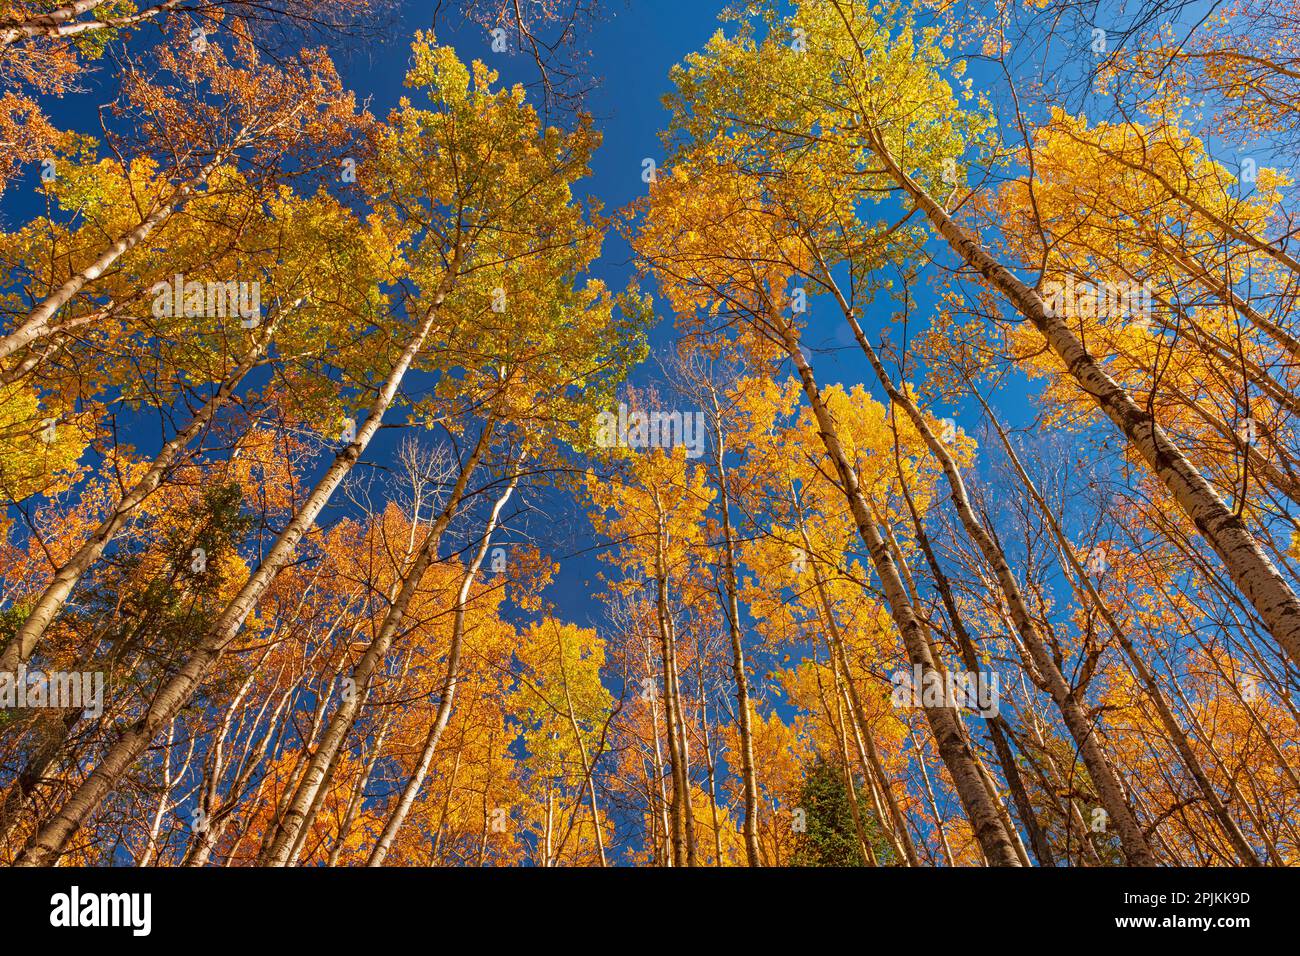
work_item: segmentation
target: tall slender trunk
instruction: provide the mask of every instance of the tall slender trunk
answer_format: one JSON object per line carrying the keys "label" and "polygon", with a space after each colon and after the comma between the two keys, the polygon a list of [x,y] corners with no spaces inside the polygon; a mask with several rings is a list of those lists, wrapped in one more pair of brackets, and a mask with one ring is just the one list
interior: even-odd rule
{"label": "tall slender trunk", "polygon": [[172,806],[170,799],[172,788],[184,775],[192,758],[196,739],[191,735],[188,755],[182,765],[172,774],[172,754],[175,738],[175,721],[168,726],[165,744],[163,750],[162,784],[159,790],[159,798],[152,821],[144,852],[136,864],[137,868],[150,866],[159,850],[159,839],[163,820],[167,812]]}
{"label": "tall slender trunk", "polygon": [[462,577],[453,621],[452,634],[446,661],[446,671],[435,719],[428,732],[418,760],[367,861],[367,867],[381,866],[412,807],[424,782],[442,736],[449,722],[459,679],[459,667],[465,629],[465,615],[471,587],[488,551],[502,511],[516,488],[520,472],[515,468],[506,487],[491,508],[479,546]]}
{"label": "tall slender trunk", "polygon": [[1047,307],[1040,295],[1010,272],[969,235],[899,166],[875,130],[868,134],[877,155],[895,182],[904,190],[961,259],[1003,294],[1039,331],[1081,389],[1091,396],[1144,460],[1225,565],[1231,579],[1254,608],[1278,644],[1294,664],[1300,665],[1300,601],[1240,518],[1227,507],[1210,484],[1159,426],[1151,412],[1141,407],[1106,372],[1082,344],[1059,314]]}
{"label": "tall slender trunk", "polygon": [[441,858],[441,850],[442,838],[445,830],[451,799],[456,789],[456,784],[462,760],[465,740],[465,735],[463,730],[460,737],[459,745],[455,750],[456,755],[440,812],[438,825],[431,851],[431,865],[439,865]]}
{"label": "tall slender trunk", "polygon": [[1259,312],[1246,300],[1237,295],[1226,277],[1222,280],[1212,274],[1192,257],[1184,257],[1162,242],[1158,233],[1150,233],[1149,237],[1163,253],[1204,288],[1218,296],[1253,326],[1269,336],[1294,359],[1300,360],[1300,340]]}
{"label": "tall slender trunk", "polygon": [[[984,716],[999,763],[1021,819],[1028,833],[1035,856],[1041,866],[1055,866],[1054,855],[1039,823],[1010,744],[1004,718],[999,714]],[[963,661],[973,673],[980,668],[978,653],[957,607],[949,580],[940,567],[916,510],[910,493],[904,488],[904,497],[913,521],[914,534],[926,560],[953,630]]]}
{"label": "tall slender trunk", "polygon": [[81,578],[100,556],[128,520],[159,486],[168,470],[182,452],[211,422],[218,410],[224,407],[246,375],[256,366],[269,343],[273,324],[272,319],[223,380],[217,390],[174,437],[164,445],[146,472],[122,498],[76,553],[57,569],[22,624],[0,654],[0,672],[13,671],[28,659]]}
{"label": "tall slender trunk", "polygon": [[383,745],[391,721],[385,721],[378,732],[370,749],[370,756],[362,773],[359,775],[339,826],[337,838],[328,856],[326,865],[332,867],[337,865],[347,841],[348,836],[364,801],[365,791],[376,766],[383,755]]}
{"label": "tall slender trunk", "polygon": [[1169,392],[1244,456],[1248,465],[1253,469],[1256,476],[1288,498],[1293,504],[1300,505],[1300,482],[1283,470],[1233,429],[1222,419],[1175,385],[1166,383]]}
{"label": "tall slender trunk", "polygon": [[740,622],[734,534],[730,517],[730,494],[724,457],[726,450],[720,411],[714,394],[710,391],[717,437],[713,476],[719,492],[719,505],[723,535],[723,561],[726,617],[732,654],[732,674],[736,689],[737,707],[737,723],[740,740],[740,759],[744,798],[744,833],[747,862],[752,868],[760,865],[757,831],[758,793],[753,745],[750,697]]}
{"label": "tall slender trunk", "polygon": [[185,664],[161,688],[144,715],[119,733],[91,773],[39,830],[16,864],[34,867],[52,864],[75,833],[150,744],[160,730],[170,722],[201,685],[240,630],[245,619],[279,572],[292,560],[299,543],[376,434],[405,375],[433,327],[456,270],[457,260],[453,260],[450,274],[370,406],[367,419],[352,442],[339,452],[302,506],[278,536],[270,550],[237,595],[201,639]]}
{"label": "tall slender trunk", "polygon": [[1127,657],[1140,683],[1155,707],[1161,723],[1170,738],[1184,765],[1193,778],[1215,817],[1244,864],[1252,866],[1260,865],[1258,858],[1205,773],[1155,676],[1098,593],[1047,503],[1023,466],[1000,423],[981,395],[975,393],[1001,440],[1002,445],[1022,484],[1051,528],[1063,555],[1071,567],[1076,589],[1085,591]]}
{"label": "tall slender trunk", "polygon": [[[923,680],[943,679],[937,668],[923,627],[860,487],[854,466],[849,462],[838,437],[838,431],[820,395],[813,373],[801,350],[792,328],[776,315],[788,355],[794,363],[818,425],[820,437],[837,474],[857,528],[883,586],[891,614],[898,627],[911,664],[921,667]],[[957,711],[946,707],[924,707],[940,756],[948,769],[958,797],[987,858],[991,865],[1020,866],[1020,861],[995,800],[991,799]]]}
{"label": "tall slender trunk", "polygon": [[[694,825],[686,757],[685,730],[682,714],[676,666],[675,637],[668,600],[668,581],[663,552],[663,517],[660,513],[661,527],[657,530],[655,563],[656,593],[655,603],[656,621],[660,639],[665,702],[665,715],[673,785],[672,800],[670,807],[674,866],[695,866]],[[658,510],[658,497],[655,493],[655,503]]]}
{"label": "tall slender trunk", "polygon": [[[664,791],[664,775],[663,756],[659,734],[658,695],[652,693],[650,697],[651,725],[654,735],[652,754],[658,800],[654,820],[662,829],[664,843],[661,848],[656,840],[656,859],[662,859],[669,867],[676,864],[675,854],[671,843],[673,826],[669,816],[674,813]],[[653,681],[654,670],[651,655],[650,641],[647,634],[646,649],[646,672],[648,680]]]}
{"label": "tall slender trunk", "polygon": [[1256,833],[1265,846],[1267,854],[1274,865],[1283,866],[1286,862],[1268,831],[1264,817],[1247,802],[1234,776],[1216,747],[1212,736],[1197,718],[1194,707],[1175,680],[1171,685],[1177,698],[1181,701],[1188,720],[1197,736],[1201,739],[1213,762],[1214,767],[1224,780],[1231,802],[1235,802],[1254,825]]}
{"label": "tall slender trunk", "polygon": [[401,589],[389,607],[377,633],[352,671],[355,693],[344,696],[335,710],[302,778],[298,784],[295,795],[281,821],[267,857],[267,865],[286,866],[299,831],[310,823],[310,812],[343,743],[351,729],[374,675],[384,660],[405,618],[406,612],[422,584],[425,573],[434,562],[443,534],[458,511],[470,479],[490,444],[495,427],[495,418],[490,418],[484,425],[474,449],[463,465],[445,504],[427,534],[417,555],[403,575]]}
{"label": "tall slender trunk", "polygon": [[949,496],[961,524],[995,574],[998,587],[1013,622],[1081,754],[1104,807],[1113,822],[1130,865],[1153,866],[1157,863],[1140,825],[1128,803],[1125,786],[1102,747],[1099,736],[1082,705],[1076,688],[1070,686],[1031,616],[1018,582],[1004,553],[974,513],[958,466],[943,442],[939,440],[906,390],[896,386],[863,332],[852,309],[829,274],[825,269],[828,283],[860,347],[895,409],[901,406],[939,464],[949,489]]}
{"label": "tall slender trunk", "polygon": [[[195,838],[182,857],[181,865],[187,867],[201,867],[205,864],[224,826],[225,815],[217,813],[217,793],[220,780],[226,770],[226,740],[257,673],[270,654],[269,646],[247,676],[225,709],[204,761],[203,778],[196,796],[197,809],[202,815],[204,826],[198,829]],[[272,698],[268,696],[253,726],[257,724]],[[286,706],[291,694],[287,692],[282,696],[281,707]],[[271,736],[269,732],[263,737],[262,747],[267,746]],[[273,724],[277,715],[272,715]]]}
{"label": "tall slender trunk", "polygon": [[[712,751],[703,678],[698,683],[698,701],[703,739],[705,768],[707,776],[711,821],[715,853],[715,866],[722,866],[722,850],[716,789],[716,762]],[[701,650],[697,639],[697,660],[702,660]]]}
{"label": "tall slender trunk", "polygon": [[162,223],[200,186],[204,184],[215,169],[230,156],[230,149],[217,153],[212,160],[176,189],[168,200],[158,207],[136,226],[101,252],[94,261],[72,276],[39,303],[14,330],[0,339],[0,361],[36,340],[58,330],[50,324],[53,316],[77,294],[86,284],[98,278],[122,256],[143,241]]}
{"label": "tall slender trunk", "polygon": [[864,776],[877,782],[889,813],[888,823],[882,816],[881,823],[890,835],[901,864],[908,866],[918,866],[920,862],[906,825],[906,819],[876,753],[870,725],[850,669],[842,631],[834,615],[818,560],[814,553],[793,484],[791,493],[804,551],[808,557],[814,580],[814,589],[818,599],[818,616],[822,622],[836,677],[842,672],[844,689],[850,704],[849,710],[855,730],[855,735]]}
{"label": "tall slender trunk", "polygon": [[[941,848],[948,866],[954,867],[956,863],[943,823],[943,819],[938,810],[937,804],[924,759],[918,759],[917,763],[921,771],[924,793],[934,821],[935,829],[939,836]],[[913,731],[909,727],[909,734],[914,750],[920,754],[920,747]]]}

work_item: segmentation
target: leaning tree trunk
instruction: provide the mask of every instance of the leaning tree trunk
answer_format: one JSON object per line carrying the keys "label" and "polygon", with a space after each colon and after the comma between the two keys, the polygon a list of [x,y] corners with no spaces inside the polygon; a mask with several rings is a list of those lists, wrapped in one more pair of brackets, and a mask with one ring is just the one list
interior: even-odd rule
{"label": "leaning tree trunk", "polygon": [[[984,717],[1000,765],[1018,812],[1028,833],[1033,851],[1041,866],[1056,866],[1054,855],[1039,823],[1018,765],[1008,739],[1010,735],[1003,717],[999,714]],[[980,665],[977,650],[958,609],[950,582],[939,565],[910,494],[904,486],[903,491],[918,544],[930,570],[942,603],[953,628],[953,634],[966,666],[972,671],[977,671]]]}
{"label": "leaning tree trunk", "polygon": [[852,310],[827,272],[825,277],[859,345],[894,406],[903,408],[944,474],[954,508],[965,531],[994,572],[1002,596],[1015,626],[1080,752],[1106,812],[1113,821],[1128,863],[1137,866],[1154,866],[1157,862],[1135,813],[1130,809],[1124,785],[1101,745],[1100,737],[1079,700],[1077,690],[1070,686],[1030,614],[1019,585],[1005,555],[973,511],[962,476],[950,452],[934,434],[923,414],[905,390],[896,386],[864,334]]}
{"label": "leaning tree trunk", "polygon": [[455,609],[451,639],[446,662],[446,673],[434,722],[427,735],[419,758],[367,861],[369,867],[382,866],[395,838],[400,831],[422,787],[442,736],[450,719],[459,677],[459,665],[465,629],[465,614],[472,584],[488,551],[502,511],[516,488],[519,476],[516,469],[507,487],[494,503],[489,515],[479,547],[463,575]]}
{"label": "leaning tree trunk", "polygon": [[720,411],[717,405],[716,396],[712,396],[714,417],[718,439],[715,460],[715,473],[719,494],[719,505],[723,535],[724,585],[726,595],[725,608],[732,653],[732,668],[738,706],[737,721],[740,740],[741,775],[743,783],[745,817],[743,826],[748,866],[761,866],[757,833],[758,795],[752,737],[752,717],[750,712],[749,685],[744,658],[743,641],[739,620],[738,584],[735,562],[735,540],[730,518],[730,499],[726,468],[724,461],[725,449]]}
{"label": "leaning tree trunk", "polygon": [[329,723],[298,785],[293,799],[281,820],[267,855],[267,865],[282,867],[288,865],[300,831],[311,822],[311,807],[316,806],[328,773],[358,713],[373,676],[385,659],[429,567],[433,565],[443,534],[458,511],[471,477],[488,447],[495,428],[495,420],[489,417],[472,452],[464,464],[441,512],[431,527],[416,557],[404,574],[400,591],[389,606],[378,632],[352,671],[355,692],[345,696],[331,716]]}
{"label": "leaning tree trunk", "polygon": [[167,0],[133,13],[79,21],[74,18],[100,6],[105,0],[73,0],[73,2],[65,3],[46,13],[8,22],[0,30],[0,49],[37,37],[54,38],[67,38],[105,30],[118,30],[143,23],[173,10],[183,0]]}
{"label": "leaning tree trunk", "polygon": [[41,301],[14,330],[0,339],[0,361],[34,341],[59,330],[50,324],[53,316],[77,294],[86,284],[98,278],[122,256],[143,241],[175,211],[177,207],[195,191],[228,156],[227,152],[220,152],[193,176],[178,187],[171,197],[126,234],[101,252],[94,261],[73,275]]}
{"label": "leaning tree trunk", "polygon": [[1226,566],[1230,578],[1249,601],[1286,656],[1300,666],[1300,601],[1239,517],[1229,509],[1200,472],[1164,432],[1151,413],[1134,402],[1131,396],[1106,373],[1056,311],[1047,307],[1040,295],[1010,272],[969,235],[897,164],[878,133],[871,134],[872,146],[890,176],[904,190],[961,259],[1001,293],[1038,329],[1080,388],[1091,396],[1146,462]]}
{"label": "leaning tree trunk", "polygon": [[49,584],[37,599],[31,611],[0,655],[0,672],[14,671],[29,658],[81,578],[99,557],[130,518],[159,486],[168,470],[182,452],[211,422],[217,411],[225,405],[244,378],[258,363],[269,342],[274,322],[268,322],[264,330],[220,384],[217,390],[194,415],[186,426],[164,445],[145,474],[121,499],[108,517],[96,529],[75,554],[56,570]]}
{"label": "leaning tree trunk", "polygon": [[451,272],[369,408],[368,418],[351,443],[340,451],[295,515],[277,537],[268,553],[238,594],[199,641],[187,662],[159,690],[145,714],[118,735],[96,766],[59,809],[48,818],[19,859],[16,865],[37,866],[54,864],[68,842],[164,728],[188,702],[234,640],[248,615],[280,571],[292,561],[299,543],[379,429],[403,379],[433,327],[441,305],[450,288],[458,262],[453,260]]}
{"label": "leaning tree trunk", "polygon": [[[891,614],[898,627],[910,662],[922,669],[922,679],[928,682],[932,675],[941,680],[925,631],[859,484],[854,466],[849,462],[838,437],[838,431],[820,395],[813,373],[790,326],[777,317],[786,350],[796,367],[819,428],[820,438],[833,464],[856,525],[883,586]],[[975,755],[970,746],[957,711],[947,707],[925,707],[924,712],[959,799],[990,865],[1017,866],[1022,865],[998,807],[987,789]]]}
{"label": "leaning tree trunk", "polygon": [[1021,463],[1002,427],[982,397],[977,395],[985,409],[1020,480],[1049,525],[1081,588],[1101,615],[1132,665],[1135,674],[1155,707],[1160,720],[1184,764],[1210,808],[1211,812],[1245,865],[1258,866],[1261,862],[1205,773],[1156,678],[1103,600],[1073,550],[1054,514]]}

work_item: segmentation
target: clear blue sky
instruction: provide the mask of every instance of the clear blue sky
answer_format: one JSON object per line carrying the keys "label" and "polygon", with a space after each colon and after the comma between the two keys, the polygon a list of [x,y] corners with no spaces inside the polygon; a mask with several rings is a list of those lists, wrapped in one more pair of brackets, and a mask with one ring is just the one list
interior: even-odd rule
{"label": "clear blue sky", "polygon": [[[584,188],[612,211],[645,194],[641,163],[647,156],[663,162],[659,133],[668,118],[662,104],[671,67],[702,46],[720,25],[716,15],[723,4],[685,0],[616,0],[599,5],[598,17],[581,28],[579,47],[588,53],[587,68],[596,82],[583,107],[592,114],[603,138]],[[408,65],[410,38],[416,30],[430,28],[430,7],[422,3],[401,3],[386,37],[365,43],[348,39],[332,45],[344,82],[382,118],[404,93],[402,81]],[[544,502],[552,520],[546,529],[533,522],[530,534],[547,533],[551,540],[539,543],[561,561],[562,569],[548,595],[566,618],[590,626],[601,619],[596,572],[605,567],[580,502],[551,500]],[[845,328],[813,299],[807,341],[816,350],[814,361],[821,382],[865,383],[873,393],[880,393]],[[455,47],[463,60],[481,59],[500,72],[505,83],[534,81],[537,69],[530,55],[516,51],[493,53],[489,31],[451,15],[439,26],[438,39]],[[117,79],[107,58],[82,92],[45,104],[57,126],[88,133],[99,131],[97,108],[114,95]],[[0,220],[9,229],[45,211],[37,188],[37,167],[5,195]],[[612,288],[621,290],[633,273],[630,248],[612,232],[594,272]],[[659,323],[651,338],[656,353],[667,354],[673,340],[672,322],[657,299]],[[128,438],[144,452],[162,442],[152,419],[128,430]],[[396,445],[398,435],[387,430],[370,446],[366,459],[383,461]],[[644,385],[660,376],[654,360],[632,374],[632,382]],[[932,298],[924,283],[915,289],[922,322]],[[144,30],[132,45],[138,49],[156,40],[156,31]],[[325,515],[327,521],[337,520],[346,506],[340,502]],[[974,420],[958,414],[958,421],[970,428]],[[867,316],[868,332],[880,323]]]}

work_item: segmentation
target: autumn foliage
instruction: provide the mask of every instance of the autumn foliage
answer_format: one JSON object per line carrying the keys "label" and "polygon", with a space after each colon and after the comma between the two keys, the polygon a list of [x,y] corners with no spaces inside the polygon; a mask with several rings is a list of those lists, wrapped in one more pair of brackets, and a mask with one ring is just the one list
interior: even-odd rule
{"label": "autumn foliage", "polygon": [[[569,54],[601,5],[462,3],[459,22],[411,38],[402,97],[378,104],[341,80],[336,53],[381,31],[386,5],[358,0],[286,3],[0,3],[0,191],[41,211],[4,218],[0,247],[0,861],[7,865],[294,866],[1288,866],[1300,863],[1300,347],[1295,156],[1300,105],[1300,17],[1293,6],[1243,0],[1200,22],[1152,9],[1085,24],[1076,5],[825,0],[749,3],[665,76],[660,158],[643,165],[638,198],[611,211],[592,184],[602,122],[582,110],[583,60]],[[85,85],[104,95],[99,128],[57,129],[50,106]],[[537,82],[507,84],[476,44],[508,29]]]}

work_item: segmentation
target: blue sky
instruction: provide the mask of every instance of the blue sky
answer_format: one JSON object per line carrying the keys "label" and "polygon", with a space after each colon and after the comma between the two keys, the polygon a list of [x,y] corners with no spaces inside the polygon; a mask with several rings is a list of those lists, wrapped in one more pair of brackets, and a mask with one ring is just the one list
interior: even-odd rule
{"label": "blue sky", "polygon": [[[604,139],[592,162],[592,175],[579,186],[613,212],[646,192],[641,166],[646,157],[664,161],[659,135],[668,117],[661,100],[669,88],[669,69],[702,46],[720,26],[717,15],[723,4],[684,0],[617,0],[600,4],[596,18],[580,26],[578,46],[587,53],[586,68],[594,84],[584,104]],[[410,57],[409,42],[414,31],[431,27],[428,5],[401,2],[382,36],[369,40],[344,39],[331,45],[345,83],[377,116],[384,117],[404,93],[402,82]],[[596,624],[602,617],[595,574],[605,566],[585,518],[583,503],[546,496],[544,507],[551,520],[545,525],[533,520],[527,531],[549,539],[536,542],[562,562],[560,574],[549,595],[565,617],[583,624]],[[879,398],[880,390],[834,310],[812,299],[805,342],[814,350],[814,363],[820,383],[863,384]],[[507,53],[493,52],[488,30],[452,15],[439,24],[438,39],[455,47],[463,60],[481,59],[500,72],[504,83],[533,82],[537,71],[531,55],[519,52],[513,36]],[[113,95],[117,80],[107,58],[84,92],[47,103],[56,125],[84,132],[98,130],[97,108]],[[630,248],[611,230],[593,273],[614,289],[622,289],[634,272]],[[43,212],[43,199],[36,190],[38,169],[32,168],[27,179],[5,194],[0,216],[9,228]],[[1061,59],[1058,81],[1087,63],[1088,29],[1062,30],[1054,57]],[[1024,382],[1012,381],[997,402],[1013,426],[1027,423],[1035,413]],[[913,288],[915,322],[925,325],[935,302],[929,280],[933,266]],[[650,339],[656,353],[665,356],[673,344],[673,323],[656,297],[658,324]],[[398,442],[397,430],[385,430],[365,456],[372,461],[386,461]],[[144,452],[162,441],[152,418],[130,437]],[[978,89],[1000,85],[1000,79],[986,64],[974,63],[970,72]],[[633,383],[642,386],[661,377],[654,358],[630,376]],[[970,408],[943,409],[968,430],[974,430],[977,417]],[[881,314],[866,316],[867,334],[874,335],[890,307],[882,303]],[[156,40],[156,31],[144,30],[132,44],[138,48]],[[326,515],[326,521],[338,520],[348,507],[337,501]]]}
{"label": "blue sky", "polygon": [[[579,46],[590,53],[586,64],[597,80],[584,107],[594,115],[604,141],[592,164],[593,175],[579,186],[600,199],[609,212],[645,193],[640,171],[644,157],[660,157],[658,132],[667,117],[661,103],[670,67],[702,44],[718,26],[712,5],[684,0],[652,3],[610,3],[580,33]],[[347,40],[330,45],[346,86],[378,116],[384,117],[404,93],[402,83],[410,58],[410,40],[415,31],[431,27],[428,5],[403,3],[383,37],[370,42]],[[570,501],[573,519],[555,525],[570,532],[554,543],[557,557],[565,560],[560,579],[550,595],[567,615],[583,623],[595,623],[598,606],[592,599],[595,572],[602,566],[583,534],[585,522]],[[463,60],[481,59],[501,73],[503,83],[532,82],[537,72],[531,56],[518,53],[512,37],[508,53],[492,52],[489,31],[451,16],[439,24],[438,39],[455,47]],[[82,91],[42,103],[58,127],[93,134],[99,130],[98,107],[114,95],[117,79],[111,59],[105,58],[91,74]],[[45,212],[44,198],[38,191],[39,167],[31,167],[26,177],[7,191],[0,206],[0,226],[14,228]],[[623,288],[632,274],[631,252],[626,243],[611,231],[593,274],[615,289]],[[129,439],[145,452],[161,443],[154,418],[127,429]],[[399,436],[387,430],[373,442],[366,459],[383,461],[396,446]],[[662,317],[653,342],[662,349],[671,339],[671,321]],[[145,30],[130,44],[134,51],[157,40],[156,31]],[[643,382],[653,371],[653,363],[636,376]],[[333,506],[326,520],[338,519],[340,509]],[[564,502],[548,502],[548,507],[566,507]]]}
{"label": "blue sky", "polygon": [[[578,45],[590,53],[586,64],[597,83],[585,103],[604,139],[592,162],[593,175],[580,186],[612,212],[645,193],[641,164],[646,158],[663,159],[659,134],[668,116],[662,105],[670,68],[701,47],[718,27],[717,11],[721,4],[687,0],[617,0],[602,6],[598,19],[582,28]],[[601,548],[585,519],[585,503],[533,491],[524,494],[547,514],[530,518],[525,530],[544,538],[536,542],[562,564],[559,575],[547,594],[563,618],[584,625],[600,625],[603,616],[597,572],[607,567],[600,559]],[[409,40],[415,30],[429,27],[427,4],[403,4],[386,38],[359,46],[354,40],[336,45],[335,54],[346,85],[380,118],[397,105],[409,59]],[[881,392],[836,316],[812,300],[809,340],[820,383],[863,383],[877,397]],[[506,83],[532,81],[536,71],[531,56],[517,52],[495,53],[485,28],[452,22],[439,28],[439,40],[455,47],[464,60],[481,59],[499,71]],[[96,108],[111,95],[116,79],[107,63],[85,92],[46,104],[57,126],[87,132],[98,129]],[[0,222],[9,229],[44,211],[34,169],[5,195],[0,211]],[[613,289],[622,289],[634,272],[631,249],[612,231],[593,272]],[[1024,381],[1014,379],[1000,394],[996,404],[1008,423],[1018,427],[1032,420],[1036,410]],[[672,322],[657,298],[659,324],[651,336],[656,353],[665,355],[673,340]],[[924,326],[935,301],[926,276],[914,289],[917,321]],[[397,429],[382,433],[369,450],[366,459],[384,461],[397,445]],[[1087,31],[1078,32],[1074,49],[1067,46],[1062,60],[1077,69],[1086,59]],[[143,448],[156,447],[160,440],[152,421],[141,423],[141,437],[128,436]],[[632,381],[639,385],[656,380],[660,374],[653,360],[633,373]],[[939,410],[953,415],[967,431],[976,428],[976,416],[968,408]],[[348,509],[340,494],[326,518],[336,521]],[[995,81],[986,68],[971,70],[977,81]],[[867,316],[867,330],[870,335],[881,326],[880,316]],[[994,442],[984,443],[989,458],[1002,458]],[[498,541],[508,544],[522,529],[506,530]]]}
{"label": "blue sky", "polygon": [[[720,26],[716,16],[721,5],[690,0],[618,1],[600,5],[598,16],[580,28],[578,46],[587,53],[586,68],[595,82],[584,104],[603,137],[592,163],[592,175],[579,186],[613,212],[646,192],[641,166],[647,157],[664,162],[659,135],[668,117],[661,100],[669,88],[668,70],[703,45]],[[582,503],[533,492],[533,505],[541,504],[552,519],[545,525],[533,520],[525,533],[546,537],[535,542],[561,562],[561,570],[548,595],[566,618],[585,625],[598,624],[602,617],[596,573],[607,566],[599,558],[601,543],[593,538]],[[370,41],[346,40],[331,45],[346,86],[378,116],[384,117],[405,92],[402,83],[410,58],[409,40],[415,31],[431,27],[426,5],[403,3],[381,37]],[[879,398],[880,391],[842,322],[812,299],[806,341],[813,351],[819,382],[863,383]],[[493,52],[489,30],[453,16],[439,24],[438,39],[455,47],[463,60],[481,59],[500,72],[503,83],[533,82],[537,70],[531,55],[519,52],[513,37],[506,53]],[[104,59],[83,92],[46,103],[56,126],[90,133],[98,131],[97,107],[113,96],[117,80],[110,59]],[[7,192],[0,208],[0,219],[9,229],[45,211],[43,197],[36,191],[38,170],[33,168],[26,179]],[[634,272],[631,249],[613,230],[592,272],[612,289],[623,289]],[[673,322],[656,298],[658,324],[650,337],[655,354],[666,356],[673,343]],[[162,443],[154,418],[129,426],[128,438],[144,452]],[[384,462],[400,440],[396,430],[385,430],[373,442],[365,459]],[[916,285],[917,318],[924,324],[933,299],[927,282]],[[662,374],[653,358],[630,376],[636,386],[656,381]],[[323,518],[330,523],[345,514],[348,506],[337,499]],[[131,44],[138,49],[157,39],[154,31],[146,30]],[[881,324],[878,317],[866,316],[868,334]],[[507,528],[498,540],[508,545],[512,532]],[[969,428],[974,422],[957,415],[959,422]]]}

